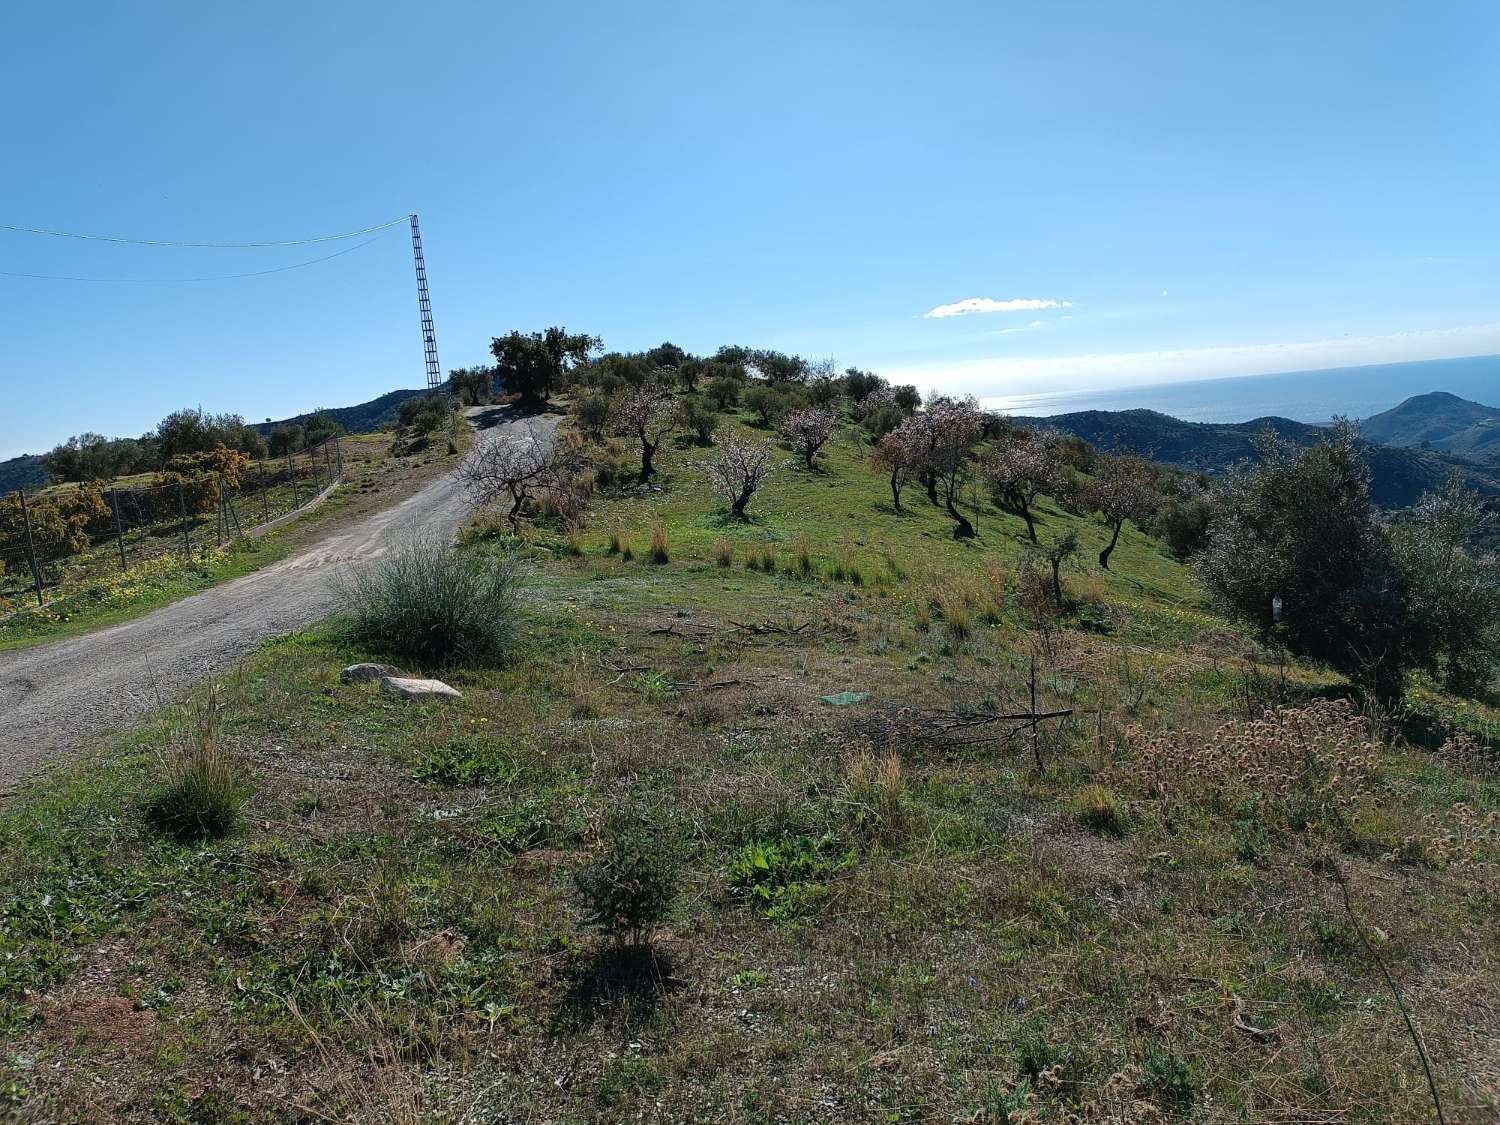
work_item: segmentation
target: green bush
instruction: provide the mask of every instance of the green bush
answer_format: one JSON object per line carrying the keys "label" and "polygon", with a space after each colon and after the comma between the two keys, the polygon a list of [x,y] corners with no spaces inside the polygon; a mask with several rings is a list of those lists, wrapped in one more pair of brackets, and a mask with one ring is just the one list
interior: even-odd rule
{"label": "green bush", "polygon": [[386,556],[371,564],[344,572],[334,586],[347,617],[352,641],[423,667],[443,667],[466,663],[495,663],[506,657],[517,631],[517,595],[521,574],[514,556],[462,555],[437,536],[416,535],[398,543]]}
{"label": "green bush", "polygon": [[647,946],[676,896],[681,864],[666,835],[637,813],[617,813],[606,827],[603,851],[573,875],[574,884],[585,910],[585,923],[610,937],[618,945]]}

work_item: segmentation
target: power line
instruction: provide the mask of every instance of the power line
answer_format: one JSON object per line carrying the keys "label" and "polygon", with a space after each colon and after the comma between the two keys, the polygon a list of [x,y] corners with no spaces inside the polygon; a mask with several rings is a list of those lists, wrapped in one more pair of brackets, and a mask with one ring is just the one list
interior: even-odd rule
{"label": "power line", "polygon": [[[169,284],[207,282],[256,277],[290,271],[315,265],[353,252],[380,240],[378,236],[351,247],[311,260],[271,269],[226,275],[185,278],[101,278],[0,271],[0,276],[29,279],[99,283]],[[405,217],[397,222],[407,221]],[[394,224],[383,224],[388,227]]]}
{"label": "power line", "polygon": [[227,242],[158,240],[58,231],[12,224],[0,224],[0,230],[61,238],[112,243],[162,247],[237,249],[297,246],[347,239],[380,231],[407,221],[409,216],[404,215],[392,220],[358,230],[303,239],[250,242]]}

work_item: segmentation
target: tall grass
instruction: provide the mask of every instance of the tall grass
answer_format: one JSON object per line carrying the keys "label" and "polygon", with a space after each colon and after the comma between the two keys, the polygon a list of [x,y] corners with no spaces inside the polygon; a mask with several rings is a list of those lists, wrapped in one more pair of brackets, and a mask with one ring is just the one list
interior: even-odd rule
{"label": "tall grass", "polygon": [[498,662],[508,654],[517,630],[517,596],[521,578],[520,566],[513,556],[461,555],[439,536],[414,535],[397,543],[387,555],[372,563],[343,572],[335,581],[335,591],[348,618],[350,638],[367,647],[426,668]]}
{"label": "tall grass", "polygon": [[184,705],[173,724],[169,745],[161,758],[163,778],[146,809],[146,821],[154,828],[183,842],[222,837],[236,825],[247,791],[241,768],[221,738],[223,706],[216,686],[203,698]]}
{"label": "tall grass", "polygon": [[670,557],[666,529],[660,524],[652,524],[650,535],[650,558],[653,563],[659,565],[667,564]]}

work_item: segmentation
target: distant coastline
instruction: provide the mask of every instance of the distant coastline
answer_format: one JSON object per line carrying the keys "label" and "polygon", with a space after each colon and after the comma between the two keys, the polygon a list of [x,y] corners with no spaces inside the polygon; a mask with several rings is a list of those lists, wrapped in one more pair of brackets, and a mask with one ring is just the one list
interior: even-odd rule
{"label": "distant coastline", "polygon": [[1237,423],[1272,415],[1312,424],[1328,423],[1335,414],[1363,419],[1388,409],[1415,395],[1439,389],[1490,406],[1500,406],[1500,356],[1494,355],[1215,379],[1099,390],[982,397],[984,407],[1010,414],[1041,416],[1092,410],[1115,411],[1148,408],[1188,422]]}

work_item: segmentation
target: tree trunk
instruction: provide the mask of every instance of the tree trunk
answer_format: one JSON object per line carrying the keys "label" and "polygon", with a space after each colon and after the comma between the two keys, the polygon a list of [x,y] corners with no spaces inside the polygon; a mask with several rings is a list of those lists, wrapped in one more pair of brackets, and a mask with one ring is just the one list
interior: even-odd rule
{"label": "tree trunk", "polygon": [[745,509],[753,494],[752,490],[746,487],[740,493],[733,503],[731,511],[732,515],[736,518],[742,520],[746,519],[745,513]]}
{"label": "tree trunk", "polygon": [[890,486],[893,498],[893,506],[896,512],[900,513],[902,511],[901,500],[901,491],[898,481],[897,473],[893,473],[890,480]]}
{"label": "tree trunk", "polygon": [[1112,521],[1112,535],[1108,544],[1099,555],[1099,564],[1103,570],[1109,570],[1109,558],[1116,547],[1121,530],[1123,521]]}
{"label": "tree trunk", "polygon": [[1052,581],[1055,603],[1059,612],[1063,611],[1064,603],[1060,577],[1061,560],[1051,560]]}
{"label": "tree trunk", "polygon": [[642,437],[641,466],[639,479],[641,483],[645,483],[654,472],[654,455],[657,445]]}
{"label": "tree trunk", "polygon": [[511,525],[513,534],[519,534],[519,517],[526,495],[525,491],[512,489],[511,493],[513,504],[507,518]]}
{"label": "tree trunk", "polygon": [[919,478],[925,486],[929,500],[932,504],[937,505],[939,501],[937,494],[937,475],[930,470],[926,470]]}
{"label": "tree trunk", "polygon": [[954,538],[961,539],[973,538],[975,534],[972,524],[963,513],[958,510],[954,502],[953,488],[945,488],[944,505],[947,512],[956,524],[953,534]]}
{"label": "tree trunk", "polygon": [[1034,544],[1039,544],[1035,526],[1034,518],[1029,508],[1029,504],[1022,502],[1017,504],[1017,509],[1025,522],[1029,539]]}

